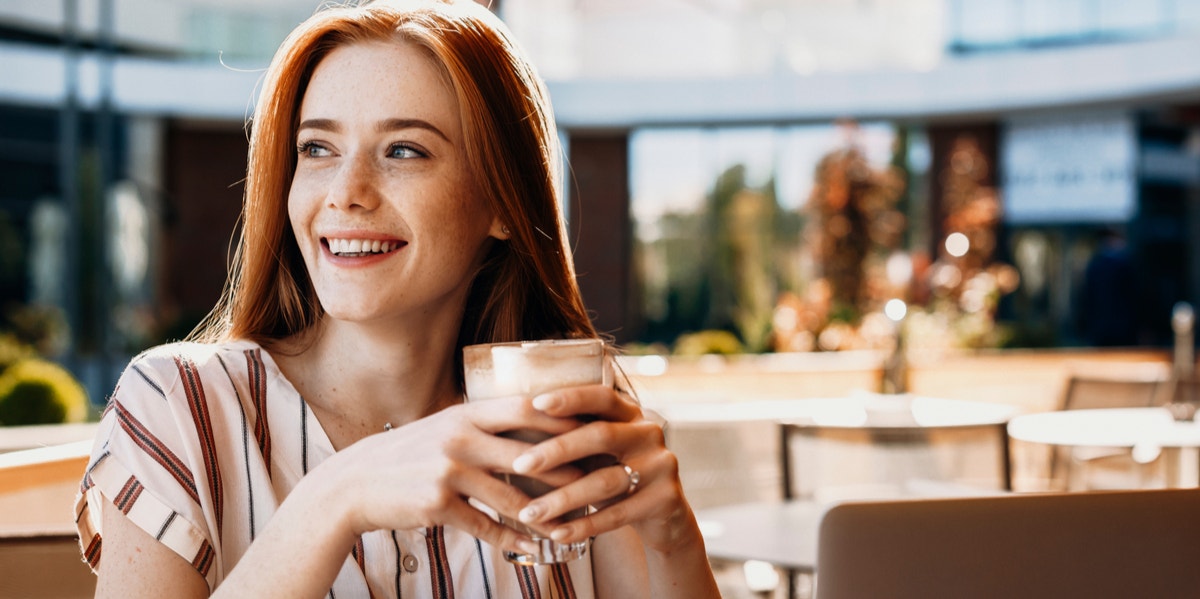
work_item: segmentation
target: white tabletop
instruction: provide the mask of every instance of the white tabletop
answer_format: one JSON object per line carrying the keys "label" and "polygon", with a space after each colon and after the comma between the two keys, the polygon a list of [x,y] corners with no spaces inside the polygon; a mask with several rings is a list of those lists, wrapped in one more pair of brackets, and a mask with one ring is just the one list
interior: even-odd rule
{"label": "white tabletop", "polygon": [[696,514],[709,557],[734,561],[758,560],[796,571],[815,571],[818,533],[821,518],[828,506],[810,501],[748,503],[699,510]]}
{"label": "white tabletop", "polygon": [[1008,424],[1009,435],[1015,439],[1028,442],[1065,446],[1130,448],[1146,445],[1177,448],[1200,447],[1200,423],[1193,421],[1177,422],[1164,407],[1066,410],[1022,415],[1014,418]]}
{"label": "white tabletop", "polygon": [[670,423],[720,423],[758,421],[772,421],[810,427],[868,429],[912,429],[970,427],[1006,424],[1018,411],[1011,406],[991,403],[917,396],[906,394],[893,395],[861,393],[834,398],[776,399],[690,403],[674,403],[660,406],[650,405]]}
{"label": "white tabletop", "polygon": [[902,485],[877,485],[858,487],[857,494],[830,501],[801,500],[750,502],[696,510],[696,517],[710,557],[732,561],[758,560],[797,572],[815,571],[820,523],[826,511],[842,501],[875,501],[1007,496],[1007,491],[979,488],[940,481],[923,481],[915,480]]}

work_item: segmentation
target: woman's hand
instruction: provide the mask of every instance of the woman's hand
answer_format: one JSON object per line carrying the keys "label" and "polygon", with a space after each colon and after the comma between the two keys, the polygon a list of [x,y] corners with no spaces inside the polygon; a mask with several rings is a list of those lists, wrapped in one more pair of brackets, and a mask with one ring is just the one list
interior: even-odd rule
{"label": "woman's hand", "polygon": [[[556,435],[578,426],[577,422],[555,418],[531,407],[528,399],[512,398],[477,402],[454,406],[396,429],[367,437],[331,457],[301,483],[319,484],[338,504],[346,518],[346,527],[351,539],[369,531],[384,529],[409,529],[448,524],[495,546],[526,553],[537,549],[527,536],[500,524],[467,502],[471,497],[502,514],[515,517],[530,499],[516,488],[492,476],[497,472],[512,472],[511,463],[531,445],[497,435],[518,428],[536,428]],[[580,476],[576,468],[549,468],[539,477],[551,484],[566,484]]]}
{"label": "woman's hand", "polygon": [[[546,440],[523,453],[510,466],[519,474],[540,475],[592,456],[613,455],[618,463],[600,467],[584,476],[530,502],[519,514],[519,520],[539,528],[550,526],[550,537],[561,542],[575,542],[628,525],[636,530],[647,548],[665,553],[699,539],[694,519],[684,497],[678,474],[677,458],[666,448],[662,426],[646,419],[639,405],[626,395],[601,384],[560,390],[535,397],[531,405],[548,416],[588,421],[578,427]],[[564,523],[554,522],[562,514],[586,505],[593,505],[601,509],[585,517]],[[624,465],[637,473],[638,480],[635,486]]]}

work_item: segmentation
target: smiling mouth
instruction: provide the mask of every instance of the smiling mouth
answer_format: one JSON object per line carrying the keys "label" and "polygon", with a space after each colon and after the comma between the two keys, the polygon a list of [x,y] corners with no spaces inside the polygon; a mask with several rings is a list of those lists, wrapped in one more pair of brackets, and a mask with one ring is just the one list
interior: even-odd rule
{"label": "smiling mouth", "polygon": [[362,257],[389,253],[402,247],[407,244],[402,241],[388,241],[357,239],[346,239],[324,238],[321,241],[333,255],[340,257]]}

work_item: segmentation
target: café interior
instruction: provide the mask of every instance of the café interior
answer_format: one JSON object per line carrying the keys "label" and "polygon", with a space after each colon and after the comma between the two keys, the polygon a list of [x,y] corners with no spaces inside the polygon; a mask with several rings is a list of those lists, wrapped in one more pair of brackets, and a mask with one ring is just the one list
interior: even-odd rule
{"label": "caf\u00e9 interior", "polygon": [[[1200,597],[1200,379],[1195,352],[1200,262],[1200,62],[1180,58],[1200,55],[1200,1],[1178,0],[1132,7],[1098,0],[1048,2],[936,0],[909,3],[792,1],[599,3],[505,0],[491,4],[529,49],[547,80],[568,156],[568,215],[581,291],[645,412],[661,421],[722,593],[726,598],[1023,597]],[[62,283],[50,257],[3,276],[4,301],[25,306],[4,316],[0,357],[5,377],[28,354],[62,367],[87,407],[59,422],[0,425],[0,597],[92,597],[96,579],[82,560],[72,511],[105,398],[131,354],[191,327],[220,291],[225,271],[179,264],[221,264],[236,220],[244,162],[244,116],[257,74],[228,65],[255,64],[272,45],[237,37],[245,23],[281,36],[314,2],[257,0],[238,10],[216,0],[190,0],[149,12],[174,24],[184,45],[128,15],[148,3],[135,0],[64,0],[56,11],[0,5],[0,62],[12,65],[0,82],[0,142],[0,175],[18,182],[36,175],[85,196],[73,172],[95,177],[136,227],[111,227],[112,244],[86,237],[116,263],[99,282]],[[0,206],[30,249],[63,211],[31,186],[16,183],[0,193]],[[62,151],[63,143],[114,154],[88,171],[88,152]],[[110,300],[87,303],[63,298],[90,289]],[[203,62],[214,45],[232,50],[219,65]],[[147,97],[144,80],[175,82]],[[75,334],[55,336],[55,317]],[[82,87],[67,83],[82,64]]]}

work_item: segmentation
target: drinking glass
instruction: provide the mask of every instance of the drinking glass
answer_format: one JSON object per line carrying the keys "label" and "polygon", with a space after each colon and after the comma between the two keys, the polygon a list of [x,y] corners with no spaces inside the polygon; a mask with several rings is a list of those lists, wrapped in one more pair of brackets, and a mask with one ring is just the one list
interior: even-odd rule
{"label": "drinking glass", "polygon": [[[467,401],[479,401],[503,397],[522,396],[530,398],[560,388],[594,384],[609,384],[604,342],[596,339],[574,339],[570,340],[545,340],[473,345],[464,348],[464,372]],[[499,516],[500,523],[529,535],[538,546],[538,552],[531,554],[504,551],[508,561],[520,564],[548,564],[570,561],[586,554],[589,542],[559,543],[541,535],[515,519]],[[515,474],[497,473],[498,477],[515,486],[533,499],[553,490],[552,486],[532,478]],[[537,443],[549,438],[549,434],[531,430],[517,430],[503,433],[507,437],[531,443]],[[586,507],[564,514],[562,520],[570,520],[587,514]]]}

